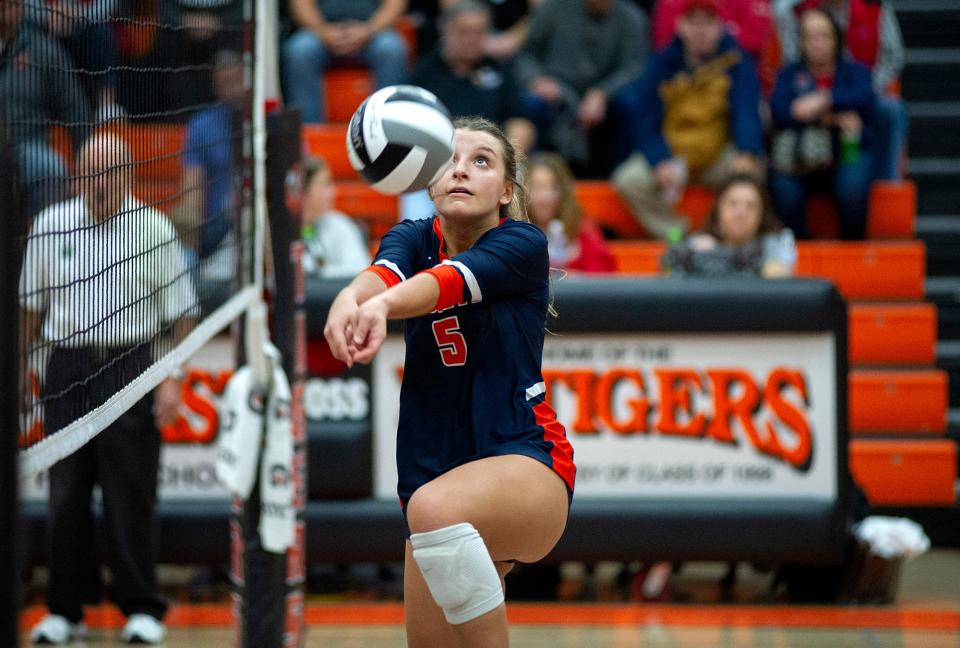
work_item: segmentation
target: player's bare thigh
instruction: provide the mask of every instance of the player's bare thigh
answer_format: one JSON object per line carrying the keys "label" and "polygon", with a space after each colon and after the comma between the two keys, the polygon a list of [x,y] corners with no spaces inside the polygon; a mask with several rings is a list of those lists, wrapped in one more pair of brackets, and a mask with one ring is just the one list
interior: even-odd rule
{"label": "player's bare thigh", "polygon": [[455,468],[418,489],[407,504],[407,520],[412,533],[428,531],[468,521],[479,531],[494,561],[534,562],[544,557],[558,541],[566,524],[569,502],[566,486],[562,479],[544,464],[526,456],[508,455],[481,459]]}

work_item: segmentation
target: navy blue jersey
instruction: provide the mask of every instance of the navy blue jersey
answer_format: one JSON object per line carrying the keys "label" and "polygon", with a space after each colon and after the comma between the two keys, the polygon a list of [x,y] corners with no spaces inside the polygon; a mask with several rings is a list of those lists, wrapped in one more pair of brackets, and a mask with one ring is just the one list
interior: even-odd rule
{"label": "navy blue jersey", "polygon": [[483,234],[470,249],[449,259],[445,254],[440,221],[436,219],[400,222],[384,236],[372,269],[390,287],[422,271],[434,275],[441,288],[435,312],[405,320],[406,350],[397,441],[398,493],[403,506],[417,488],[456,466],[485,457],[512,454],[528,455],[556,471],[572,493],[575,475],[573,452],[563,428],[544,398],[545,389],[540,369],[549,297],[549,262],[545,235],[532,224],[508,220]]}

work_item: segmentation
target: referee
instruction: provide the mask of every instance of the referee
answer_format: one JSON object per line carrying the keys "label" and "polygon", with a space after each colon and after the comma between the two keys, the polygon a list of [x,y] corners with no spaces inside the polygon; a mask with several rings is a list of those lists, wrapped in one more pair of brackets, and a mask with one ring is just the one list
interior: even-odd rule
{"label": "referee", "polygon": [[[164,214],[137,201],[132,195],[132,157],[126,142],[111,134],[95,134],[84,145],[78,159],[79,196],[49,207],[38,215],[27,243],[19,289],[22,318],[22,358],[46,349],[48,356],[41,395],[48,437],[99,406],[139,376],[185,333],[197,302],[174,229]],[[47,599],[49,612],[31,632],[35,643],[62,644],[84,637],[82,604],[91,598],[91,583],[99,587],[91,500],[94,484],[101,485],[106,556],[113,579],[112,598],[128,620],[121,637],[128,642],[161,643],[166,633],[162,620],[167,607],[157,590],[153,536],[161,428],[176,418],[181,386],[168,377],[150,394],[134,404],[91,441],[49,469],[49,581]]]}

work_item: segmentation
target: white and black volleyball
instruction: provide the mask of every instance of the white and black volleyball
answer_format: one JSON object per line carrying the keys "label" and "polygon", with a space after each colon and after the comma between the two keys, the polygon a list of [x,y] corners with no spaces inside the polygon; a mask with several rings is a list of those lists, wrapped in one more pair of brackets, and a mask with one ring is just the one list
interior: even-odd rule
{"label": "white and black volleyball", "polygon": [[388,194],[398,194],[423,189],[438,179],[452,158],[454,149],[454,128],[448,111],[435,95],[421,87],[410,85],[396,85],[383,88],[370,95],[358,108],[350,120],[346,144],[351,164],[375,190]]}

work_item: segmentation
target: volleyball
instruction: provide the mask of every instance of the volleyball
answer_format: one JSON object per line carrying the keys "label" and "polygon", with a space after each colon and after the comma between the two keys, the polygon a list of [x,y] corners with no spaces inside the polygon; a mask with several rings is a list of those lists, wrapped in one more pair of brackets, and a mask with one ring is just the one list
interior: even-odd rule
{"label": "volleyball", "polygon": [[439,178],[452,157],[454,148],[454,128],[448,111],[434,94],[418,86],[396,85],[383,88],[370,95],[357,109],[349,122],[346,144],[350,163],[375,190],[388,194],[399,194],[423,189]]}

